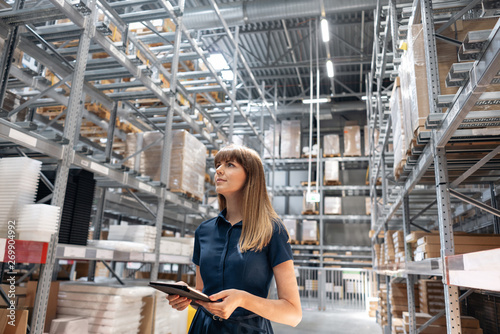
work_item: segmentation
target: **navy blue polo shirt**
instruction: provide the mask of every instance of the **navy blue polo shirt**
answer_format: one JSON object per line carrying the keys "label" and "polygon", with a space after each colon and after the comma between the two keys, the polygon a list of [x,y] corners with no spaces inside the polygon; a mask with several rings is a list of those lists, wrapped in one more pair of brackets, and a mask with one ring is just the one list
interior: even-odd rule
{"label": "navy blue polo shirt", "polygon": [[[288,235],[284,226],[281,222],[275,223],[271,240],[260,252],[252,251],[240,252],[238,245],[242,229],[241,221],[232,226],[225,218],[226,210],[223,210],[218,216],[202,223],[196,230],[193,258],[193,263],[199,266],[204,286],[203,291],[206,295],[211,295],[227,289],[237,289],[242,290],[266,299],[273,275],[273,267],[284,262],[292,259],[292,251],[288,239]],[[245,316],[253,313],[238,307],[230,318]]]}

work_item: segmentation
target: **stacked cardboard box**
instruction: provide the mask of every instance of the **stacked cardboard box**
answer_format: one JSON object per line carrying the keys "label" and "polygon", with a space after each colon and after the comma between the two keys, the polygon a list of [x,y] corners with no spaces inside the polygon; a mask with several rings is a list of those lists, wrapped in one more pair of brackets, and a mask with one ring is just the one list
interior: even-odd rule
{"label": "stacked cardboard box", "polygon": [[276,133],[274,130],[274,125],[271,125],[269,129],[264,132],[264,140],[267,150],[264,150],[264,157],[265,159],[270,158],[272,158],[273,150],[273,143],[274,145],[274,158],[279,158],[280,156],[280,125],[278,124],[276,128]]}
{"label": "stacked cardboard box", "polygon": [[313,220],[303,220],[302,225],[302,242],[317,242],[318,240],[318,226],[317,221]]}
{"label": "stacked cardboard box", "polygon": [[128,241],[133,242],[140,243],[145,245],[149,251],[153,251],[155,247],[155,241],[156,229],[154,226],[140,225],[110,225],[109,227],[108,240]]}
{"label": "stacked cardboard box", "polygon": [[281,158],[300,158],[301,152],[301,121],[282,121],[281,124],[281,153],[280,151]]}
{"label": "stacked cardboard box", "polygon": [[[203,199],[204,193],[205,172],[206,166],[206,147],[190,133],[184,130],[175,130],[172,134],[172,146],[169,183],[170,190],[176,192],[182,192],[199,200]],[[161,176],[163,136],[160,132],[144,132],[142,133],[131,133],[127,135],[126,148],[126,155],[128,156],[144,148],[149,146],[149,148],[125,162],[126,166],[137,171],[141,174],[151,177],[154,181],[159,181]]]}
{"label": "stacked cardboard box", "polygon": [[324,185],[339,185],[341,184],[340,180],[339,171],[339,161],[325,161],[324,180]]}
{"label": "stacked cardboard box", "polygon": [[297,230],[297,221],[294,219],[283,219],[283,223],[285,226],[289,234],[291,243],[295,243],[298,241]]}
{"label": "stacked cardboard box", "polygon": [[404,244],[405,244],[403,231],[397,231],[392,234],[393,239],[394,248],[395,256],[395,263],[404,263],[405,261],[405,251]]}
{"label": "stacked cardboard box", "polygon": [[404,330],[403,319],[399,318],[393,318],[392,321],[392,326],[391,330],[392,334],[405,334]]}
{"label": "stacked cardboard box", "polygon": [[426,279],[421,279],[418,281],[419,287],[419,298],[420,312],[427,313],[433,315],[438,313],[445,308],[444,290],[444,286],[441,281]]}
{"label": "stacked cardboard box", "polygon": [[326,157],[338,157],[341,155],[340,148],[340,142],[339,135],[333,134],[329,134],[331,135],[325,135],[323,138],[324,142],[323,149],[323,156]]}
{"label": "stacked cardboard box", "polygon": [[369,317],[374,317],[376,316],[376,312],[378,308],[379,303],[379,299],[376,297],[368,297],[367,300],[368,306],[367,308]]}
{"label": "stacked cardboard box", "polygon": [[[389,297],[391,304],[391,313],[393,318],[402,318],[402,313],[408,311],[408,305],[407,286],[406,279],[400,278],[393,278],[391,282]],[[415,296],[418,296],[418,285],[414,285]],[[416,311],[419,312],[419,306],[416,306]]]}
{"label": "stacked cardboard box", "polygon": [[382,252],[383,248],[380,244],[375,243],[374,246],[374,264],[379,267],[383,266],[384,262],[383,256]]}
{"label": "stacked cardboard box", "polygon": [[[480,327],[479,321],[473,317],[465,316],[461,316],[461,332],[464,334],[481,334],[484,332]],[[428,327],[419,333],[428,334],[447,334],[446,321],[445,315],[435,321]],[[421,325],[425,324],[432,316],[426,313],[416,313],[416,322],[417,328]],[[404,311],[403,316],[403,324],[405,328],[405,332],[409,334],[409,313]]]}
{"label": "stacked cardboard box", "polygon": [[[496,235],[489,235],[467,234],[460,232],[454,232],[454,247],[456,255],[498,248],[500,247],[500,236]],[[415,251],[415,261],[424,260],[422,259],[440,257],[440,242],[439,235],[435,234],[423,236],[417,240]]]}
{"label": "stacked cardboard box", "polygon": [[370,197],[366,197],[365,200],[365,207],[366,215],[371,215],[371,201]]}
{"label": "stacked cardboard box", "polygon": [[307,199],[307,191],[303,191],[303,202],[302,213],[303,215],[310,214],[308,215],[315,214],[319,214],[318,207],[318,203],[316,202],[308,202]]}
{"label": "stacked cardboard box", "polygon": [[329,197],[324,197],[324,214],[327,215],[341,215],[342,213],[342,197],[333,197],[327,196]]}
{"label": "stacked cardboard box", "polygon": [[384,264],[391,264],[395,263],[395,258],[394,245],[392,236],[395,231],[389,230],[388,230],[384,237],[384,253],[385,257]]}
{"label": "stacked cardboard box", "polygon": [[377,319],[377,323],[382,326],[386,326],[388,323],[387,301],[387,290],[385,285],[381,285],[378,294],[379,301]]}
{"label": "stacked cardboard box", "polygon": [[344,156],[361,156],[361,144],[360,127],[356,125],[352,126],[344,126]]}

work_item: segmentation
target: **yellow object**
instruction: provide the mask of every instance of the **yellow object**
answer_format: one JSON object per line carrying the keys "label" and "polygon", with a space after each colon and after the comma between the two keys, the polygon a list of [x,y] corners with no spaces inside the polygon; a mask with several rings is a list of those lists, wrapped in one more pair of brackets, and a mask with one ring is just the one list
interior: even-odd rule
{"label": "yellow object", "polygon": [[400,46],[399,48],[402,50],[403,50],[407,51],[408,49],[408,47],[407,42],[403,41]]}
{"label": "yellow object", "polygon": [[187,328],[187,332],[188,332],[194,317],[197,310],[195,309],[190,305],[188,307],[188,311]]}

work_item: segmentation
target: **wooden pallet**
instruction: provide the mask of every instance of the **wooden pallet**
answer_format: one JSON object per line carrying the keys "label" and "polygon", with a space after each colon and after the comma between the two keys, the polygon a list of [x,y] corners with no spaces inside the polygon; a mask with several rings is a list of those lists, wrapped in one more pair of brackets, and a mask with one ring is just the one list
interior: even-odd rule
{"label": "wooden pallet", "polygon": [[344,157],[362,157],[362,155],[352,155],[344,154]]}
{"label": "wooden pallet", "polygon": [[307,210],[306,211],[302,211],[302,215],[319,215],[319,211],[315,211]]}
{"label": "wooden pallet", "polygon": [[[302,158],[309,158],[309,154],[302,154]],[[318,156],[314,154],[313,155],[312,153],[311,158],[315,158]]]}
{"label": "wooden pallet", "polygon": [[336,180],[332,180],[326,181],[325,179],[324,184],[326,186],[338,186],[342,184],[340,181]]}
{"label": "wooden pallet", "polygon": [[175,193],[182,194],[182,196],[186,197],[187,198],[195,200],[199,202],[202,202],[202,199],[199,197],[191,193],[181,189],[170,189],[170,191]]}
{"label": "wooden pallet", "polygon": [[341,157],[341,154],[339,153],[337,154],[323,154],[324,159],[325,158],[340,157]]}
{"label": "wooden pallet", "polygon": [[[305,187],[308,186],[308,182],[307,181],[303,181],[302,183],[301,181],[301,186]],[[311,186],[316,186],[316,181],[311,181]]]}
{"label": "wooden pallet", "polygon": [[294,239],[290,239],[290,244],[293,245],[299,245],[300,243],[300,241]]}
{"label": "wooden pallet", "polygon": [[307,240],[305,241],[301,241],[301,244],[304,245],[319,245],[319,241]]}

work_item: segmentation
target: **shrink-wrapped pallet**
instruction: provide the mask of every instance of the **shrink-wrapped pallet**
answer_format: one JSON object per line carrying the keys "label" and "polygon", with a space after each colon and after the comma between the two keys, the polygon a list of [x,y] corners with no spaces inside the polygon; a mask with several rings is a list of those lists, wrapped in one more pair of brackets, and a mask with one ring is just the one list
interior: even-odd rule
{"label": "shrink-wrapped pallet", "polygon": [[344,156],[361,156],[361,144],[360,127],[356,125],[352,126],[344,126]]}
{"label": "shrink-wrapped pallet", "polygon": [[307,199],[307,191],[303,191],[303,207],[302,214],[317,214],[317,210],[318,204],[317,202],[308,202]]}
{"label": "shrink-wrapped pallet", "polygon": [[303,220],[302,225],[302,241],[318,241],[318,228],[317,221],[313,220]]}
{"label": "shrink-wrapped pallet", "polygon": [[324,214],[327,215],[341,215],[342,213],[342,198],[340,197],[335,197],[327,196],[329,197],[324,197]]}
{"label": "shrink-wrapped pallet", "polygon": [[339,161],[335,160],[326,160],[325,163],[324,180],[324,184],[327,185],[339,185],[340,183],[339,170]]}
{"label": "shrink-wrapped pallet", "polygon": [[280,151],[281,158],[300,158],[301,148],[301,121],[282,121],[281,124],[281,153]]}
{"label": "shrink-wrapped pallet", "polygon": [[[370,153],[370,144],[371,138],[370,134],[369,127],[365,125],[364,128],[364,155],[369,157]],[[380,150],[379,149],[378,140],[379,142],[379,135],[380,133],[379,129],[374,129],[374,146],[376,151]]]}
{"label": "shrink-wrapped pallet", "polygon": [[365,205],[366,215],[371,215],[371,199],[370,197],[366,197],[365,200]]}
{"label": "shrink-wrapped pallet", "polygon": [[283,223],[285,226],[287,230],[291,240],[295,240],[296,241],[298,240],[297,235],[297,221],[294,219],[283,219]]}
{"label": "shrink-wrapped pallet", "polygon": [[[197,139],[191,134],[184,130],[175,130],[172,134],[172,149],[170,159],[170,168],[169,187],[171,191],[187,193],[189,195],[198,199],[202,199],[204,192],[204,182],[206,162],[206,147]],[[128,156],[144,148],[149,147],[139,154],[125,162],[126,166],[152,178],[154,181],[159,181],[161,175],[163,136],[160,132],[146,132],[142,133],[127,134],[126,151],[126,155]]]}
{"label": "shrink-wrapped pallet", "polygon": [[339,135],[333,134],[329,134],[331,135],[325,135],[323,138],[323,156],[326,157],[337,157],[341,155],[340,150],[340,142]]}
{"label": "shrink-wrapped pallet", "polygon": [[200,200],[204,197],[204,186],[206,163],[206,146],[188,132],[184,130],[178,130],[173,132],[173,139],[170,169],[170,190],[190,193],[191,195]]}
{"label": "shrink-wrapped pallet", "polygon": [[406,161],[406,134],[404,129],[403,104],[402,96],[403,88],[403,80],[398,78],[397,77],[395,83],[390,101],[391,117],[392,121],[393,137],[399,139],[394,141],[394,163],[393,172],[396,179],[399,179],[400,176]]}
{"label": "shrink-wrapped pallet", "polygon": [[[280,156],[280,126],[281,125],[277,124],[276,131],[274,131],[274,126],[270,126],[269,130],[264,131],[264,138],[265,146],[268,150],[264,150],[264,157],[265,159],[270,158],[272,158],[273,153],[274,154],[274,158],[279,158]],[[274,145],[274,153],[273,151],[273,143]]]}

